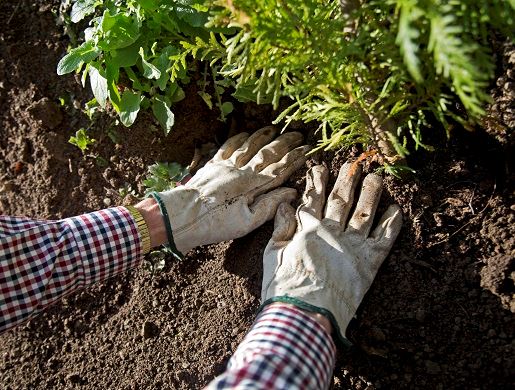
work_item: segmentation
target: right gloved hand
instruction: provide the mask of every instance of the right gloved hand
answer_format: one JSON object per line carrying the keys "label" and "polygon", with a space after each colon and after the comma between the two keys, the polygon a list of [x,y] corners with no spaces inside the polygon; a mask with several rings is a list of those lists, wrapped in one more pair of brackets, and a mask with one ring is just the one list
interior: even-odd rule
{"label": "right gloved hand", "polygon": [[354,195],[361,173],[361,167],[354,169],[348,162],[341,169],[334,187],[326,203],[325,194],[328,172],[324,166],[316,166],[308,171],[306,187],[302,203],[296,211],[289,205],[283,202],[278,208],[273,235],[264,252],[262,296],[263,307],[267,304],[278,301],[293,304],[305,310],[320,313],[329,318],[340,340],[346,343],[344,337],[346,329],[374,278],[381,264],[388,254],[401,228],[402,216],[399,206],[391,205],[384,214],[374,230],[370,233],[382,190],[382,177],[371,173],[364,179],[358,202],[349,221],[348,217],[353,206]]}

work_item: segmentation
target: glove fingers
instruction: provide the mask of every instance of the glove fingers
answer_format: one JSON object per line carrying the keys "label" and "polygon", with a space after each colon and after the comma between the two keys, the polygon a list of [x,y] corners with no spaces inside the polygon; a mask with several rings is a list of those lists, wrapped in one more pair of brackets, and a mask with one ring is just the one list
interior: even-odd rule
{"label": "glove fingers", "polygon": [[294,189],[285,187],[281,187],[260,196],[258,196],[255,200],[253,204],[249,206],[251,213],[251,218],[250,223],[252,230],[260,226],[267,221],[272,219],[275,215],[280,204],[293,202],[297,195],[297,191]]}
{"label": "glove fingers", "polygon": [[348,230],[354,231],[365,238],[367,238],[369,234],[374,218],[375,213],[381,196],[383,184],[381,176],[374,174],[369,174],[364,179],[359,199],[354,212],[349,222]]}
{"label": "glove fingers", "polygon": [[318,219],[322,219],[323,210],[325,202],[325,192],[328,179],[328,169],[321,165],[317,165],[308,170],[306,177],[306,188],[303,195],[302,204],[299,208],[299,217],[302,218],[302,213],[304,212],[309,214]]}
{"label": "glove fingers", "polygon": [[212,159],[208,163],[218,162],[223,160],[227,160],[237,149],[241,147],[248,138],[249,134],[244,132],[236,135],[232,137],[225,141],[225,142],[220,148]]}
{"label": "glove fingers", "polygon": [[348,217],[354,201],[354,195],[360,176],[361,178],[362,169],[360,165],[355,165],[351,163],[345,163],[340,170],[335,185],[328,198],[325,211],[325,218],[332,220],[343,226],[346,224]]}
{"label": "glove fingers", "polygon": [[400,208],[397,204],[394,204],[389,206],[382,216],[377,226],[369,237],[376,242],[385,242],[393,244],[402,226],[402,212]]}
{"label": "glove fingers", "polygon": [[259,130],[253,134],[234,152],[230,158],[230,160],[234,165],[235,167],[239,168],[243,166],[249,162],[260,149],[266,145],[275,137],[276,133],[276,129],[272,126],[268,126]]}
{"label": "glove fingers", "polygon": [[385,213],[382,216],[377,226],[372,233],[369,241],[372,247],[378,254],[377,259],[372,266],[378,269],[383,261],[387,256],[391,249],[401,229],[403,220],[402,215],[402,211],[398,205],[394,204],[389,206]]}
{"label": "glove fingers", "polygon": [[278,207],[274,222],[274,229],[272,237],[272,241],[277,242],[282,242],[291,240],[296,230],[297,225],[295,215],[295,209],[288,203],[281,203]]}
{"label": "glove fingers", "polygon": [[300,132],[290,132],[281,135],[274,141],[260,149],[257,153],[246,165],[256,172],[261,172],[265,167],[282,159],[287,152],[302,144],[303,136]]}
{"label": "glove fingers", "polygon": [[296,148],[287,153],[280,161],[269,165],[260,172],[260,176],[267,176],[273,179],[272,180],[268,180],[266,184],[258,189],[262,193],[278,186],[285,182],[291,175],[294,172],[302,166],[303,166],[307,158],[306,154],[311,150],[311,147],[306,145]]}

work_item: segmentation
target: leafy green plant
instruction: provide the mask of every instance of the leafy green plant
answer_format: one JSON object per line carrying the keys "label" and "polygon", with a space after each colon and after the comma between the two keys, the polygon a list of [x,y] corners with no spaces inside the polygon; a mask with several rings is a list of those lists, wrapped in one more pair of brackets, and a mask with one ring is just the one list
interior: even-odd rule
{"label": "leafy green plant", "polygon": [[95,143],[95,139],[93,139],[87,134],[85,129],[81,128],[76,132],[75,136],[71,136],[68,142],[73,145],[77,146],[83,153],[87,150],[89,146]]}
{"label": "leafy green plant", "polygon": [[82,71],[84,82],[88,75],[97,103],[104,107],[109,101],[125,125],[132,124],[141,108],[151,108],[167,133],[175,120],[169,106],[185,94],[179,86],[189,81],[188,71],[194,59],[203,63],[203,77],[198,81],[200,95],[210,107],[218,106],[222,121],[234,108],[221,98],[230,89],[234,98],[244,102],[270,103],[277,109],[283,101],[287,105],[274,122],[288,124],[297,120],[317,123],[320,136],[318,149],[343,148],[359,143],[374,151],[373,156],[384,165],[386,171],[395,174],[411,150],[432,149],[425,141],[428,127],[443,127],[448,135],[456,125],[471,128],[480,121],[489,98],[487,89],[495,71],[491,40],[513,39],[515,28],[515,0],[261,0],[146,0],[142,1],[78,0],[73,7],[71,21],[76,22],[91,16],[90,25],[85,31],[85,43],[71,50],[59,63],[58,72]]}
{"label": "leafy green plant", "polygon": [[[140,109],[151,109],[167,135],[171,129],[175,119],[170,105],[184,98],[184,92],[181,86],[191,81],[188,73],[189,67],[180,42],[195,41],[196,37],[209,38],[209,30],[204,26],[208,18],[207,8],[202,0],[184,0],[180,1],[160,0],[127,1],[115,0],[77,0],[73,5],[70,16],[73,23],[83,22],[87,18],[91,18],[84,32],[84,42],[79,46],[71,49],[60,61],[57,67],[57,73],[61,75],[73,72],[82,72],[83,86],[88,79],[95,98],[90,104],[89,111],[95,103],[104,109],[109,103],[117,113],[122,124],[126,126],[132,125],[136,119]],[[220,102],[219,106],[222,110],[222,117],[228,112],[228,106]]]}
{"label": "leafy green plant", "polygon": [[176,187],[177,183],[181,182],[189,173],[188,168],[183,167],[179,164],[174,162],[170,163],[162,162],[158,162],[148,167],[149,174],[143,182],[144,186],[147,188],[145,195],[155,191],[160,192],[168,190]]}
{"label": "leafy green plant", "polygon": [[277,123],[283,120],[288,124],[295,120],[319,122],[320,141],[319,147],[324,149],[345,147],[359,142],[376,150],[381,161],[388,164],[398,163],[413,149],[432,148],[424,143],[424,130],[431,125],[441,126],[449,133],[454,125],[459,124],[469,128],[479,121],[489,100],[487,88],[493,77],[494,63],[491,39],[513,39],[515,28],[515,0],[356,0],[325,1],[317,0],[265,1],[236,0],[216,2],[217,7],[212,7],[208,26],[235,26],[239,29],[232,37],[217,39],[212,34],[209,40],[198,38],[194,45],[183,44],[196,58],[205,58],[221,66],[218,73],[235,81],[236,97],[261,103],[271,102],[277,109],[281,98],[291,99],[289,105],[276,119]]}

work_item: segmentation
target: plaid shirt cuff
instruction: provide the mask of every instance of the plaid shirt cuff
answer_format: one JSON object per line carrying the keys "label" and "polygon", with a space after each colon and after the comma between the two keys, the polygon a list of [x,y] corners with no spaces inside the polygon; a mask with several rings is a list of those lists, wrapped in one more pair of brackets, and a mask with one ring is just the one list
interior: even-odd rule
{"label": "plaid shirt cuff", "polygon": [[125,207],[115,207],[57,221],[32,220],[18,217],[0,216],[0,334],[28,319],[75,290],[106,279],[138,265],[142,258],[142,245],[135,221]]}
{"label": "plaid shirt cuff", "polygon": [[320,324],[308,316],[301,310],[293,306],[276,304],[267,307],[259,314],[252,328],[240,345],[229,362],[226,372],[214,380],[207,388],[212,389],[226,389],[230,388],[249,389],[327,389],[330,383],[335,360],[336,348],[331,337]]}

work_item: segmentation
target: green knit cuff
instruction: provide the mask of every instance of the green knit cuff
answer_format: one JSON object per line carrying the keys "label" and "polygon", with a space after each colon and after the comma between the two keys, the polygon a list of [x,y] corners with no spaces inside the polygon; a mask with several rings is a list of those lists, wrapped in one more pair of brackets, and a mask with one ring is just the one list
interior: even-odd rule
{"label": "green knit cuff", "polygon": [[165,205],[160,197],[158,192],[151,192],[150,194],[157,202],[164,220],[165,225],[167,233],[169,248],[176,258],[180,259],[184,259],[184,255],[177,249],[173,236],[172,229],[169,216]]}
{"label": "green knit cuff", "polygon": [[262,303],[258,310],[258,314],[266,306],[272,303],[276,302],[280,302],[284,303],[291,304],[303,310],[311,312],[318,313],[323,315],[329,319],[335,331],[333,337],[335,344],[348,348],[352,346],[352,343],[342,334],[339,326],[333,314],[329,311],[323,308],[318,307],[305,302],[293,297],[287,296],[277,296],[272,298],[271,298]]}

